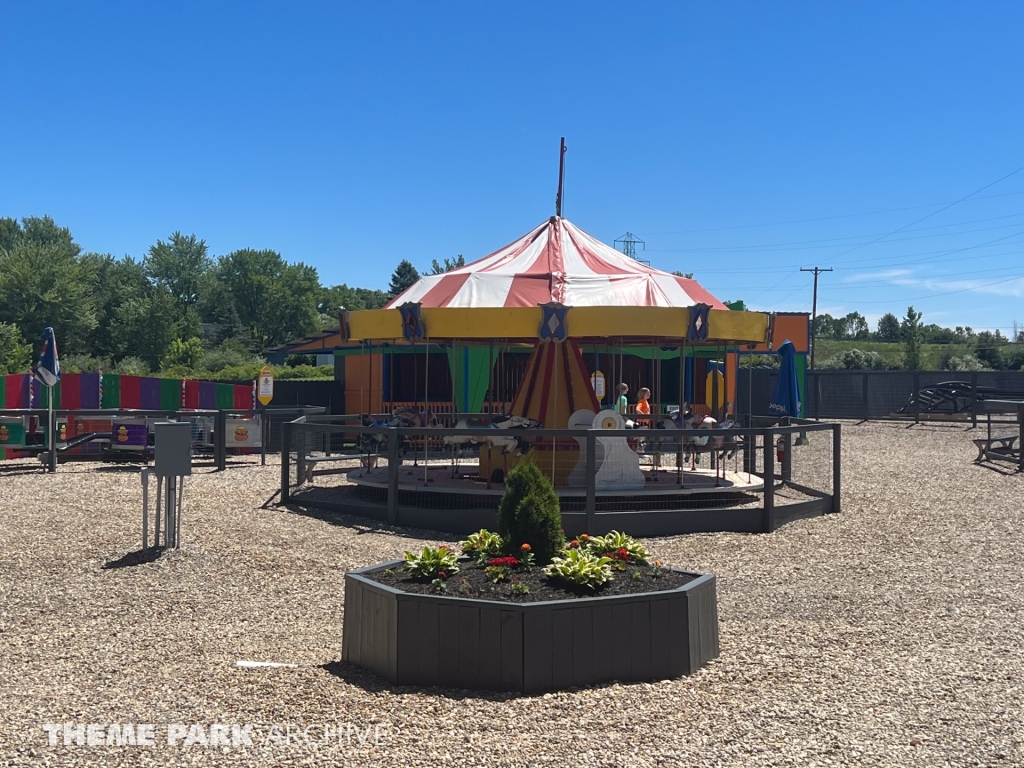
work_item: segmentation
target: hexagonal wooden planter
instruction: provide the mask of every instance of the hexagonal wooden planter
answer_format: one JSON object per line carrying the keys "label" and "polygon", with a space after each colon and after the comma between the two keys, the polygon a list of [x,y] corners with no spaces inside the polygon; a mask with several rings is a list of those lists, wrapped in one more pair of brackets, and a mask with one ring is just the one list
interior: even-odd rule
{"label": "hexagonal wooden planter", "polygon": [[395,684],[519,692],[531,694],[612,681],[628,682],[661,680],[691,674],[719,655],[716,577],[705,573],[676,589],[648,593],[527,603],[520,603],[408,593],[366,578],[364,574],[402,565],[399,559],[347,573],[342,659],[369,669]]}

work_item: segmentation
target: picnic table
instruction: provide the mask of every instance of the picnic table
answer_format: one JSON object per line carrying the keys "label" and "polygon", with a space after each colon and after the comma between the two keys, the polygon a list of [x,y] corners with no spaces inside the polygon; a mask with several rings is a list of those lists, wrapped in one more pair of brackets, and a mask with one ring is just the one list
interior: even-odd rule
{"label": "picnic table", "polygon": [[[977,406],[986,414],[987,428],[987,436],[983,438],[975,438],[973,441],[979,452],[976,462],[989,461],[1009,461],[1017,463],[1019,471],[1024,471],[1024,412],[1024,400],[993,400],[980,401]],[[992,415],[1011,414],[1016,416],[1017,429],[1016,434],[1008,433],[997,435],[992,434]],[[1005,424],[1009,422],[1003,421],[996,424]]]}

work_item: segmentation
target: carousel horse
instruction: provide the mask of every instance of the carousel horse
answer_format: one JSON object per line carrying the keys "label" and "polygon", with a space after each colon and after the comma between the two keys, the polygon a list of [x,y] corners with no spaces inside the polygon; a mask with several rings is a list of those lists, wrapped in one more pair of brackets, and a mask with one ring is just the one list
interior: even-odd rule
{"label": "carousel horse", "polygon": [[[501,449],[502,454],[510,454],[521,456],[529,451],[532,444],[520,436],[513,434],[516,430],[535,429],[542,426],[540,422],[521,416],[500,414],[471,416],[461,420],[455,425],[455,429],[478,430],[481,434],[468,434],[448,435],[443,438],[444,445],[452,447],[452,467],[453,477],[457,470],[461,452],[465,445],[486,443],[492,447]],[[505,432],[508,434],[496,434],[496,432]]]}

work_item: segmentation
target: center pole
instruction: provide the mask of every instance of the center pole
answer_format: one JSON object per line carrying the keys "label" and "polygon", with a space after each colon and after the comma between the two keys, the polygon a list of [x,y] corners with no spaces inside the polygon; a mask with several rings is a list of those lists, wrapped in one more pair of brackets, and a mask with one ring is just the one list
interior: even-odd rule
{"label": "center pole", "polygon": [[561,218],[562,214],[563,200],[564,168],[564,159],[566,151],[565,137],[561,137],[559,167],[559,174],[558,189],[556,197],[556,217]]}

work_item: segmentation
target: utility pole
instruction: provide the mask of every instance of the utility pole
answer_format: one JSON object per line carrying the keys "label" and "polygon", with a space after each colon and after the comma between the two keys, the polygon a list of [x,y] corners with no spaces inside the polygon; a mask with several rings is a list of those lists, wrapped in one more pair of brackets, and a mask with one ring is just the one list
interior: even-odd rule
{"label": "utility pole", "polygon": [[800,271],[813,273],[814,277],[813,299],[812,306],[812,319],[810,333],[810,367],[813,371],[815,367],[816,333],[816,307],[817,301],[818,279],[819,275],[824,272],[832,272],[834,268],[820,268],[816,266],[813,268],[801,268]]}

